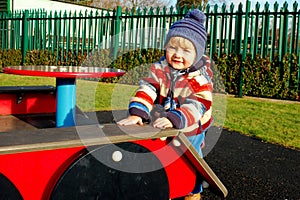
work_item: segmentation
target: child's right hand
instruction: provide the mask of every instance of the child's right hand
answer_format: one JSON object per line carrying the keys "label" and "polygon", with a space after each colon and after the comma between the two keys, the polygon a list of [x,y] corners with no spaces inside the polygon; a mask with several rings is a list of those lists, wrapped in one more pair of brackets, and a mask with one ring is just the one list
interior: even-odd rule
{"label": "child's right hand", "polygon": [[135,125],[133,124],[143,125],[143,123],[142,118],[138,116],[133,116],[134,115],[130,116],[126,117],[128,118],[123,119],[116,123],[119,125]]}
{"label": "child's right hand", "polygon": [[173,125],[170,120],[165,117],[160,118],[156,119],[153,123],[153,127],[161,129],[170,128],[174,127],[173,126]]}

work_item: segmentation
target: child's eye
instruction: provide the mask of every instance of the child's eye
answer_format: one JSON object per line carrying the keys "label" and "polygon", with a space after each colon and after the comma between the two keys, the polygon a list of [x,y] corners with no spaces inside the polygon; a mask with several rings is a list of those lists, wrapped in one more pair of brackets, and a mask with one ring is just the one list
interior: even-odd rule
{"label": "child's eye", "polygon": [[170,53],[172,53],[176,52],[176,48],[173,46],[169,46],[165,49]]}
{"label": "child's eye", "polygon": [[192,50],[190,49],[184,49],[183,51],[185,55],[188,55],[192,53]]}

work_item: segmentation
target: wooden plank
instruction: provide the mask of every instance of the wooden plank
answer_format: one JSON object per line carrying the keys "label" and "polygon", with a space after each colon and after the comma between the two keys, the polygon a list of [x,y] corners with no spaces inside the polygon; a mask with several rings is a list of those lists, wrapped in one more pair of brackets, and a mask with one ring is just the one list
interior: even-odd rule
{"label": "wooden plank", "polygon": [[221,197],[225,199],[228,194],[228,192],[226,188],[213,171],[205,161],[204,159],[200,157],[196,150],[192,145],[186,136],[182,133],[181,133],[173,140],[177,141],[176,140],[179,142],[173,142],[174,146],[177,150],[180,150],[183,155],[187,157],[187,159],[195,168],[203,178],[209,185],[210,186],[210,190]]}
{"label": "wooden plank", "polygon": [[100,145],[104,144],[125,142],[138,140],[149,139],[164,137],[169,137],[176,136],[179,130],[169,129],[162,130],[156,129],[149,125],[140,126],[138,125],[124,126],[120,127],[115,124],[105,124],[101,126],[97,125],[88,125],[63,128],[53,128],[33,130],[6,132],[0,133],[0,154],[9,154],[14,153],[35,151],[53,149],[72,147]]}
{"label": "wooden plank", "polygon": [[15,116],[11,115],[6,115],[4,116],[0,116],[0,132],[6,132],[15,130],[19,129],[20,130],[25,130],[23,129],[31,130],[38,129],[30,124],[26,123],[26,122],[21,120]]}

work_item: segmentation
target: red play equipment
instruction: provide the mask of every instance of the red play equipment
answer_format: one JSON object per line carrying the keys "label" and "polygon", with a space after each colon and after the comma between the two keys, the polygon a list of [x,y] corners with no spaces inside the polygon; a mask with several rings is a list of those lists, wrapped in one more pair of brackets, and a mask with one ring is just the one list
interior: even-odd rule
{"label": "red play equipment", "polygon": [[[174,129],[169,129],[158,131],[149,125],[142,126],[126,126],[121,129],[115,124],[109,123],[99,126],[99,122],[83,124],[79,126],[55,127],[55,117],[57,109],[56,88],[52,86],[2,86],[0,92],[0,199],[23,199],[27,200],[62,199],[124,199],[132,200],[139,199],[165,199],[181,197],[191,193],[196,181],[196,176],[202,176],[210,185],[211,190],[224,198],[227,194],[227,190],[204,161],[197,156],[186,140],[184,136]],[[79,129],[85,137],[83,139],[78,133]],[[78,112],[79,118],[83,116]],[[145,138],[145,133],[150,138]],[[168,139],[160,139],[165,136]]]}
{"label": "red play equipment", "polygon": [[[9,186],[0,183],[0,198],[3,191],[10,191],[12,196],[19,192],[20,199],[79,199],[83,196],[98,197],[102,199],[144,199],[165,199],[181,197],[187,194],[193,189],[199,169],[189,158],[187,154],[182,154],[174,143],[172,138],[177,134],[175,130],[165,130],[153,136],[150,127],[126,127],[133,130],[133,135],[145,134],[147,128],[150,130],[149,134],[153,137],[145,140],[134,140],[134,137],[122,136],[122,131],[114,124],[104,124],[102,129],[109,139],[100,137],[98,133],[93,130],[96,126],[90,125],[82,127],[89,133],[87,142],[79,138],[74,127],[61,128],[47,128],[34,130],[7,132],[0,133],[1,140],[0,153],[0,179],[4,177],[9,181],[10,185],[9,189],[1,189]],[[217,187],[203,174],[204,178],[213,185],[211,189],[221,196],[227,196],[221,182]],[[123,157],[120,162],[113,161],[112,156],[115,151],[121,151]],[[126,168],[118,168],[113,165],[124,165],[136,172],[127,172]],[[160,140],[164,136],[171,136],[166,140]],[[147,155],[147,159],[143,159],[143,153]],[[79,193],[81,187],[87,187]],[[108,164],[101,159],[108,160]],[[221,186],[221,190],[215,190]]]}
{"label": "red play equipment", "polygon": [[[49,199],[58,181],[65,171],[72,169],[72,163],[87,153],[85,147],[75,147],[73,148],[66,148],[40,151],[6,154],[0,156],[0,173],[4,176],[16,187],[22,197],[21,198],[34,200],[43,199]],[[153,177],[153,179],[157,179],[161,181],[161,183],[167,183],[165,192],[167,193],[164,196],[172,198],[183,196],[192,190],[195,182],[195,171],[182,157],[171,164],[164,167],[166,177]],[[161,148],[165,143],[159,140],[147,140],[136,142],[140,145],[150,147],[150,149]],[[168,162],[168,156],[176,156],[177,152],[170,146],[163,151],[168,151],[168,155],[159,154],[161,155],[156,155],[163,165],[164,162]],[[148,187],[144,189],[151,190]],[[128,179],[128,181],[134,181],[132,180]],[[149,187],[155,187],[155,185]]]}

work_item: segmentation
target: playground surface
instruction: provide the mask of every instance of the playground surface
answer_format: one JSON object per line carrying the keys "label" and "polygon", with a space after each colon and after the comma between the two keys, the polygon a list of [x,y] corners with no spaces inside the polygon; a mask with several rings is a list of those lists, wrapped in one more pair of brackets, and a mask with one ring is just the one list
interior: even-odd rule
{"label": "playground surface", "polygon": [[[285,148],[281,146],[262,142],[258,139],[242,135],[238,133],[225,130],[223,130],[219,139],[216,145],[210,153],[204,158],[218,176],[228,190],[227,200],[247,199],[248,200],[269,199],[284,200],[300,200],[300,151]],[[202,200],[211,199],[217,199],[209,190],[205,189],[202,196]]]}

